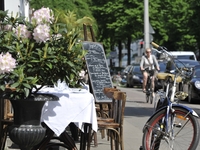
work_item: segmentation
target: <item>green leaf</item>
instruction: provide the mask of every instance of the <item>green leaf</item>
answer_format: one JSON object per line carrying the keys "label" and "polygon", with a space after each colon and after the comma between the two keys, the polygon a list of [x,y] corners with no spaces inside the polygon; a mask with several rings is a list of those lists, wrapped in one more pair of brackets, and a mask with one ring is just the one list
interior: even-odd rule
{"label": "green leaf", "polygon": [[26,98],[27,97],[28,97],[30,93],[30,90],[26,88],[24,88]]}
{"label": "green leaf", "polygon": [[11,84],[11,88],[15,88],[19,86],[20,84],[17,82],[13,84]]}
{"label": "green leaf", "polygon": [[26,88],[31,89],[31,86],[29,84],[25,83],[22,84],[26,87]]}

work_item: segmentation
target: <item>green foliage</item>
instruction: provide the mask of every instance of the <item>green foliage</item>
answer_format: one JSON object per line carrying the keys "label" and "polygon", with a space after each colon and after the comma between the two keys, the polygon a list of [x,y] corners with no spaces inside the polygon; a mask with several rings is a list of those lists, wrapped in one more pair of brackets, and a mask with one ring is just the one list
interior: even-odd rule
{"label": "green foliage", "polygon": [[[53,1],[45,0],[38,1],[36,0],[31,0],[31,4],[35,8],[43,6],[47,6],[51,8],[74,11],[77,15],[82,17],[85,16],[94,17],[96,20],[93,25],[95,32],[97,36],[97,41],[102,42],[107,52],[112,51],[113,45],[117,44],[119,40],[126,43],[127,42],[127,38],[131,37],[133,41],[139,39],[143,38],[144,34],[144,1],[138,0],[95,0],[51,0]],[[200,11],[200,2],[195,0],[181,0],[177,1],[171,0],[149,0],[149,14],[150,22],[152,26],[155,31],[154,38],[155,42],[156,42],[167,47],[171,50],[191,50],[193,51],[199,47],[200,43],[200,35],[198,31],[200,31],[200,21],[199,17]]]}
{"label": "green foliage", "polygon": [[[92,25],[95,35],[96,35],[98,29],[95,18],[93,17],[92,12],[88,4],[90,3],[90,0],[39,0],[41,1],[35,0],[31,0],[30,2],[31,8],[37,9],[43,7],[48,7],[52,9],[52,10],[56,10],[61,11],[66,13],[70,12],[68,11],[75,13],[77,18],[81,18],[88,17],[92,19],[92,22],[90,22],[90,25]],[[83,35],[83,32],[80,33]]]}
{"label": "green foliage", "polygon": [[[90,22],[91,21],[90,17],[77,19],[75,13],[68,11],[68,13],[57,11],[54,16],[55,18],[50,25],[50,35],[49,39],[45,42],[36,42],[32,35],[31,37],[24,37],[20,35],[15,33],[14,31],[20,32],[20,30],[14,30],[17,25],[21,24],[26,25],[29,31],[33,31],[37,26],[34,22],[30,23],[30,22],[24,20],[24,18],[15,18],[7,16],[5,12],[0,12],[0,18],[1,22],[0,41],[0,48],[3,53],[9,52],[16,59],[17,63],[15,70],[8,73],[0,74],[0,89],[4,91],[7,86],[16,90],[7,96],[16,99],[29,97],[32,94],[33,88],[36,88],[36,92],[41,88],[46,85],[52,85],[56,83],[59,79],[64,80],[72,86],[76,86],[75,85],[79,77],[79,73],[82,68],[83,64],[83,60],[82,59],[86,53],[82,48],[82,44],[80,41],[81,37],[80,35],[82,24]],[[7,25],[11,25],[8,27],[11,29],[6,29]],[[36,86],[40,84],[40,87]]]}
{"label": "green foliage", "polygon": [[193,14],[193,10],[190,8],[190,4],[188,0],[177,1],[169,0],[165,0],[163,1],[151,1],[149,2],[150,6],[150,21],[156,33],[154,36],[156,41],[161,44],[166,45],[169,49],[174,50],[189,50],[194,49],[194,46],[196,42],[193,35],[190,32],[189,24],[189,20]]}
{"label": "green foliage", "polygon": [[[199,36],[197,31],[199,30],[199,24],[198,15],[200,14],[199,3],[194,0],[183,0],[179,1],[167,0],[159,1],[161,0],[149,0],[149,14],[150,22],[152,26],[156,33],[153,35],[156,42],[167,47],[172,50],[194,50],[197,41]],[[139,38],[143,38],[144,28],[144,1],[136,0],[117,0],[105,1],[107,0],[98,1],[92,0],[92,6],[93,14],[97,21],[99,28],[100,33],[99,40],[104,41],[108,38],[112,38],[111,45],[117,43],[118,39],[125,41],[127,40],[127,37],[131,36],[133,41]]]}

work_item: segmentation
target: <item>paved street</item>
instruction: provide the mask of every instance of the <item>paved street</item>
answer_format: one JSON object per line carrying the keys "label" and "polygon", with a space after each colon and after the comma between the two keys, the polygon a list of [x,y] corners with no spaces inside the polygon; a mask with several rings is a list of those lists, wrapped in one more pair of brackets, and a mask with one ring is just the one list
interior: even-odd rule
{"label": "paved street", "polygon": [[[124,126],[124,140],[125,150],[139,150],[140,147],[142,143],[142,129],[144,125],[147,120],[152,114],[154,112],[153,105],[154,104],[149,104],[145,102],[145,97],[144,93],[142,93],[141,89],[133,88],[125,88],[119,87],[121,90],[127,93],[127,99],[125,111]],[[92,141],[91,150],[103,150],[101,149],[109,150],[110,148],[109,141],[107,141],[107,138],[101,139],[100,134],[98,131],[98,146],[96,147],[95,148]],[[200,104],[188,104],[187,102],[183,101],[184,104],[194,109],[198,114],[200,117]],[[11,146],[12,142],[8,142],[7,145],[7,149],[11,149],[14,150],[18,148],[13,148]],[[77,146],[79,149],[79,144],[77,141]],[[199,145],[197,149],[200,149],[200,145]]]}
{"label": "paved street", "polygon": [[[125,150],[139,150],[139,149],[142,144],[142,130],[144,125],[147,120],[152,114],[154,111],[153,104],[146,103],[145,100],[145,95],[142,91],[141,89],[135,88],[120,88],[121,90],[126,92],[127,94],[127,99],[125,111],[124,130],[124,140]],[[98,147],[92,147],[91,150],[100,150],[104,149],[108,150],[110,149],[109,144],[110,143],[105,140],[107,139],[101,139],[99,136],[98,141],[99,144]],[[200,117],[200,104],[188,104],[187,102],[183,101],[182,102],[183,104],[194,109],[198,114]],[[197,150],[200,149],[200,143],[197,149]],[[200,123],[200,118],[199,121]]]}

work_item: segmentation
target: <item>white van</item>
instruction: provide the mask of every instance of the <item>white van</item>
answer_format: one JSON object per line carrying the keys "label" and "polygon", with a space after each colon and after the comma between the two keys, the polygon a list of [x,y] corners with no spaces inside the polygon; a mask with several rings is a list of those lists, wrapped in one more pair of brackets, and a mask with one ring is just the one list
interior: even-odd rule
{"label": "white van", "polygon": [[197,60],[195,53],[191,51],[169,51],[169,53],[173,55],[175,58],[180,59],[184,59]]}

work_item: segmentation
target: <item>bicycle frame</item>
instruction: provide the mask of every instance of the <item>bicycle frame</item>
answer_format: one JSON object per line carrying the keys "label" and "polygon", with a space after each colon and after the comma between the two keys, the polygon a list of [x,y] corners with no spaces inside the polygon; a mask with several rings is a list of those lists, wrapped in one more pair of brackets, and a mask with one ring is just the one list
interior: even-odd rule
{"label": "bicycle frame", "polygon": [[[174,98],[176,90],[176,80],[178,77],[178,76],[183,74],[183,72],[176,67],[173,82],[173,84],[171,88],[169,86],[170,83],[168,82],[165,95],[161,100],[161,96],[160,95],[160,99],[157,103],[157,108],[153,115],[148,119],[143,128],[143,132],[145,132],[150,126],[149,122],[151,122],[154,117],[158,114],[162,112],[163,116],[163,117],[160,121],[161,124],[163,124],[159,127],[163,130],[157,129],[155,126],[154,130],[156,130],[160,132],[162,132],[162,134],[166,136],[166,141],[173,139],[177,136],[182,129],[184,130],[184,128],[185,124],[182,125],[176,134],[175,135],[173,130],[174,128],[174,120],[176,116],[175,116],[173,112],[175,112],[176,108],[178,108],[182,109],[186,111],[186,116],[190,114],[195,117],[197,118],[199,117],[197,113],[192,109],[186,106],[178,104],[174,102]],[[162,49],[164,52],[170,56],[171,56],[166,50]],[[174,62],[172,56],[172,64],[173,62],[175,67],[176,65]],[[160,107],[158,107],[158,104],[161,104]],[[164,115],[163,111],[164,112],[166,113]],[[164,111],[165,109],[167,111]]]}
{"label": "bicycle frame", "polygon": [[[199,117],[197,113],[192,109],[186,106],[174,103],[174,97],[176,89],[176,80],[181,73],[177,71],[177,70],[176,68],[173,82],[173,85],[171,89],[171,95],[168,93],[170,93],[169,84],[168,82],[166,90],[165,99],[164,98],[163,103],[162,107],[155,112],[148,120],[146,124],[147,124],[156,113],[163,110],[164,109],[168,110],[167,111],[165,116],[165,120],[167,127],[168,125],[169,112],[172,111],[173,113],[173,107],[177,107],[182,108],[186,110],[190,113],[195,117]],[[166,50],[162,50],[166,53],[170,56],[171,56]],[[171,62],[174,63],[174,61]],[[175,64],[174,64],[175,66],[177,65]]]}
{"label": "bicycle frame", "polygon": [[[193,116],[198,118],[199,117],[197,113],[192,109],[186,106],[178,104],[173,103],[169,104],[171,105],[165,106],[157,110],[147,121],[143,129],[143,130],[148,126],[146,126],[150,120],[154,117],[157,112],[158,114],[158,112],[163,110],[164,109],[169,110],[175,107],[176,107],[184,109],[193,115]],[[169,118],[169,113],[170,112],[166,113],[165,118]]]}
{"label": "bicycle frame", "polygon": [[152,83],[152,79],[154,75],[154,70],[150,70],[147,68],[144,70],[146,71],[148,76],[147,79],[146,88],[145,86],[146,90],[146,101],[148,104],[149,100],[152,105],[152,103],[154,98],[153,95]]}
{"label": "bicycle frame", "polygon": [[[151,94],[149,93],[152,89],[152,81],[153,75],[152,75],[148,73],[147,83],[146,86],[146,90],[148,90],[146,93],[147,94]],[[149,90],[149,89],[150,89],[151,90]]]}

